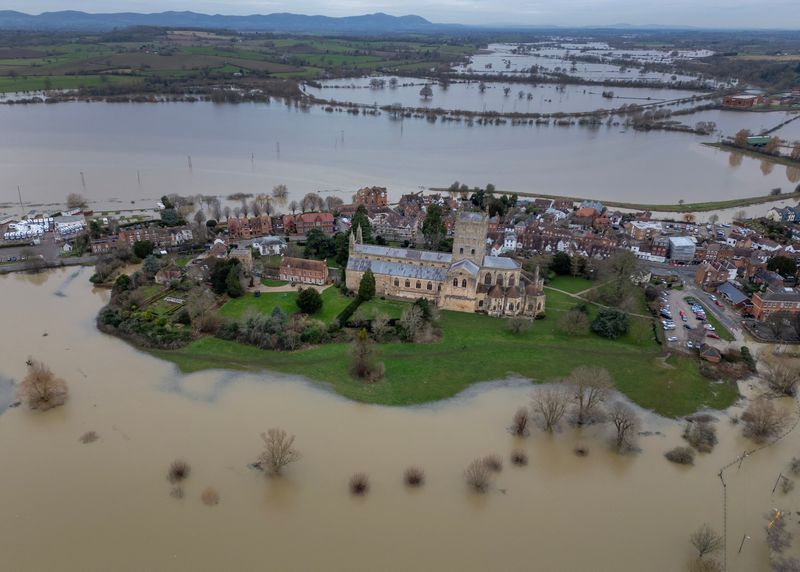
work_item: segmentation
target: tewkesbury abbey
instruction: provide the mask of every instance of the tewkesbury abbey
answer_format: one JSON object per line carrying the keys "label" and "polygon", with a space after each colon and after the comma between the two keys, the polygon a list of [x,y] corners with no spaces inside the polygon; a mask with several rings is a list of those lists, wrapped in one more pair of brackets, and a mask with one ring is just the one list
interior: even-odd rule
{"label": "tewkesbury abbey", "polygon": [[347,288],[357,291],[365,271],[371,270],[375,277],[377,295],[392,298],[416,299],[422,297],[434,302],[439,309],[466,312],[480,312],[495,316],[523,316],[533,318],[545,311],[544,280],[539,277],[538,266],[533,276],[524,276],[520,263],[510,258],[487,255],[488,218],[483,213],[465,212],[459,215],[455,225],[452,253],[425,251],[364,244],[360,227],[351,233],[346,278]]}

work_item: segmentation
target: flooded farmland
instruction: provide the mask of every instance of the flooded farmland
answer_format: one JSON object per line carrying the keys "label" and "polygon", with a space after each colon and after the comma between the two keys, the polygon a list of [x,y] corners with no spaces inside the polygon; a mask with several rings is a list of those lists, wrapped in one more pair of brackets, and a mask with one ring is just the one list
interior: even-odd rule
{"label": "flooded farmland", "polygon": [[[719,446],[689,469],[667,463],[662,454],[681,441],[679,423],[645,414],[640,454],[620,457],[607,452],[608,429],[600,427],[518,439],[506,432],[512,412],[528,402],[531,387],[522,380],[486,384],[450,401],[414,408],[386,408],[353,403],[300,379],[259,372],[244,374],[218,371],[180,376],[173,367],[94,330],[94,317],[108,293],[90,289],[88,269],[0,277],[0,308],[5,324],[0,352],[0,379],[21,379],[28,354],[42,359],[69,382],[71,396],[66,406],[43,414],[18,407],[0,412],[0,485],[2,568],[16,571],[63,570],[100,571],[260,569],[299,570],[334,568],[353,570],[485,570],[498,566],[550,570],[681,571],[692,554],[687,535],[704,521],[723,530],[723,502],[718,470],[752,445],[740,437],[740,429],[718,414]],[[727,547],[728,571],[755,572],[767,570],[763,515],[774,506],[793,510],[800,492],[772,496],[773,483],[800,447],[800,433],[795,433],[728,470]],[[296,435],[303,459],[288,468],[283,479],[268,479],[248,467],[260,450],[259,432],[280,425]],[[468,493],[461,472],[470,460],[493,452],[507,457],[513,447],[523,447],[531,458],[528,467],[516,468],[507,462],[487,495]],[[171,498],[165,470],[179,456],[192,466],[182,499]],[[368,472],[373,486],[367,497],[355,499],[347,492],[347,480],[356,471]],[[402,471],[411,463],[424,467],[428,482],[418,491],[407,490],[401,482]],[[206,507],[198,496],[208,486],[219,492],[220,504]],[[87,431],[96,431],[100,440],[84,445],[77,439]],[[572,453],[578,443],[590,450],[585,458]],[[739,554],[739,540],[750,535]],[[788,529],[798,532],[794,517]]]}
{"label": "flooded farmland", "polygon": [[[761,169],[762,161],[747,156],[731,165],[728,153],[703,146],[701,142],[717,138],[670,132],[638,132],[621,126],[569,127],[525,125],[471,126],[461,123],[430,123],[422,119],[392,120],[387,113],[377,117],[269,104],[216,105],[208,103],[117,104],[113,103],[66,103],[54,105],[0,106],[0,212],[18,213],[18,186],[27,205],[61,205],[69,192],[88,195],[94,210],[115,211],[153,206],[164,193],[226,195],[237,192],[256,193],[286,183],[293,199],[310,192],[336,193],[348,201],[354,190],[368,184],[388,187],[391,200],[424,187],[449,186],[455,179],[472,186],[494,183],[498,189],[638,202],[676,203],[680,200],[711,201],[768,194],[772,188],[795,188],[785,168]],[[737,122],[767,123],[766,114],[733,113],[724,130],[732,132]],[[774,116],[775,124],[783,120],[783,112]]]}

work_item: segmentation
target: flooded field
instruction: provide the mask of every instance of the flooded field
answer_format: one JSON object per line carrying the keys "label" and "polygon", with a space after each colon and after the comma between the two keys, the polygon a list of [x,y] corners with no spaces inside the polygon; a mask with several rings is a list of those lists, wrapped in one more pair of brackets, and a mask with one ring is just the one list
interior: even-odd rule
{"label": "flooded field", "polygon": [[[507,113],[571,113],[620,108],[624,105],[650,105],[666,103],[665,109],[675,110],[698,105],[691,99],[702,94],[687,90],[639,88],[634,87],[606,88],[602,86],[541,84],[535,85],[493,82],[486,82],[482,92],[480,82],[456,82],[446,86],[431,84],[432,95],[426,99],[419,93],[427,81],[419,78],[395,78],[398,86],[392,87],[390,76],[383,78],[358,78],[343,80],[329,80],[321,82],[321,88],[305,86],[305,92],[318,98],[340,102],[350,102],[379,107],[398,104],[403,107]],[[371,88],[370,83],[374,79],[382,79],[386,86],[379,89]],[[612,95],[604,98],[603,92]]]}
{"label": "flooded field", "polygon": [[[54,105],[0,106],[0,211],[19,214],[17,186],[26,204],[61,204],[70,191],[88,195],[95,210],[112,212],[154,206],[159,197],[167,193],[227,195],[237,192],[258,193],[283,182],[295,199],[308,192],[337,193],[346,200],[363,185],[387,186],[392,200],[423,187],[447,187],[456,179],[471,186],[494,183],[498,189],[638,202],[710,201],[766,194],[775,187],[790,188],[785,168],[763,171],[759,160],[748,158],[731,165],[729,155],[700,145],[707,138],[675,132],[637,132],[620,127],[484,126],[411,120],[393,120],[386,114],[376,117],[325,112],[318,108],[304,111],[279,104],[216,105],[208,103],[142,104],[68,103]],[[733,131],[734,122],[762,121],[761,114],[734,113],[728,130]]]}
{"label": "flooded field", "polygon": [[[750,446],[723,413],[718,424],[720,445],[689,469],[669,464],[662,453],[680,442],[681,424],[646,414],[640,454],[621,457],[607,452],[608,429],[566,430],[551,437],[538,432],[523,440],[506,432],[512,412],[528,403],[531,387],[521,380],[487,384],[450,401],[417,408],[385,408],[352,403],[304,381],[265,373],[206,372],[189,376],[93,329],[94,316],[107,294],[91,290],[86,269],[0,277],[0,308],[6,325],[0,347],[0,379],[21,379],[28,354],[42,359],[69,382],[71,397],[66,406],[43,414],[18,407],[0,413],[0,485],[2,569],[18,571],[101,571],[261,569],[292,570],[486,570],[498,567],[561,571],[594,570],[675,572],[684,569],[691,553],[687,535],[705,521],[723,531],[723,502],[718,470]],[[800,447],[800,432],[727,470],[728,571],[753,572],[767,571],[763,515],[774,506],[794,510],[800,492],[771,495],[774,481]],[[280,425],[296,435],[303,458],[278,479],[268,479],[248,467],[260,450],[259,432]],[[492,453],[507,459],[488,495],[478,496],[466,490],[461,471],[473,458]],[[171,460],[184,457],[192,467],[183,499],[172,498],[165,474]],[[347,491],[347,480],[356,471],[368,472],[373,487],[367,497],[355,499]],[[428,482],[418,491],[407,490],[400,481],[403,470],[412,463],[424,468]],[[531,459],[527,468],[512,467],[507,461],[512,447],[524,447]],[[198,496],[208,486],[219,492],[220,504],[206,507]],[[92,429],[100,440],[84,445],[77,439]],[[572,453],[578,443],[591,451],[585,458]],[[737,553],[743,534],[751,537]],[[789,529],[798,533],[793,517]]]}
{"label": "flooded field", "polygon": [[[490,44],[484,52],[472,56],[469,62],[456,68],[456,72],[482,74],[528,74],[532,68],[542,74],[561,74],[592,81],[658,82],[666,84],[698,81],[698,77],[682,74],[675,74],[652,70],[643,70],[639,67],[611,64],[610,60],[629,60],[638,64],[670,64],[677,60],[704,57],[712,54],[708,51],[682,50],[673,51],[657,50],[628,50],[616,49],[603,42],[568,42],[555,41],[529,44]],[[580,61],[580,57],[591,57],[598,61]],[[708,81],[707,85],[712,88],[715,83]]]}

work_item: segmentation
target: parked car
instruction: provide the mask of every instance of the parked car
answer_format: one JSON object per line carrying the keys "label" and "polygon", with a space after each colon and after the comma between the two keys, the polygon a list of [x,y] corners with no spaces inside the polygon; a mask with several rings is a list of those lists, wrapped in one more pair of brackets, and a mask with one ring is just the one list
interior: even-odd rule
{"label": "parked car", "polygon": [[677,342],[678,340],[679,339],[675,336],[671,336],[667,338],[668,343],[669,342]]}
{"label": "parked car", "polygon": [[694,345],[692,341],[687,341],[686,346],[686,347],[691,349],[692,347],[693,349]]}
{"label": "parked car", "polygon": [[715,331],[715,327],[712,325],[707,323],[703,326],[707,331],[711,331],[711,332]]}
{"label": "parked car", "polygon": [[715,300],[715,304],[722,309],[723,305],[719,300]]}
{"label": "parked car", "polygon": [[715,333],[711,332],[707,332],[706,336],[709,338],[715,339],[719,340],[721,338]]}
{"label": "parked car", "polygon": [[711,294],[709,294],[709,297],[711,300],[716,302],[717,301],[717,297],[715,295]]}
{"label": "parked car", "polygon": [[684,323],[683,326],[684,328],[688,330],[692,330],[693,328],[688,323]]}

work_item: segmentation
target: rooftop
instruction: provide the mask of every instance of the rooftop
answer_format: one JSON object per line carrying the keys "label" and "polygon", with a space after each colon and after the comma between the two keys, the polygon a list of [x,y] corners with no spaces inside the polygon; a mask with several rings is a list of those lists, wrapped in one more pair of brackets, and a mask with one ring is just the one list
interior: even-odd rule
{"label": "rooftop", "polygon": [[493,256],[487,256],[484,257],[482,266],[486,268],[508,270],[517,270],[522,266],[513,259],[507,257]]}
{"label": "rooftop", "polygon": [[452,260],[452,254],[450,253],[428,251],[397,248],[367,244],[355,244],[355,254],[363,254],[375,256],[383,256],[391,258],[397,258],[418,261],[435,262],[445,264],[450,264]]}
{"label": "rooftop", "polygon": [[410,278],[437,281],[444,281],[446,273],[446,269],[435,267],[414,265],[400,262],[378,261],[354,257],[350,257],[347,266],[347,271],[357,271],[364,272],[371,269],[373,273],[405,278]]}

